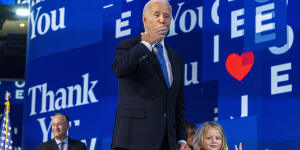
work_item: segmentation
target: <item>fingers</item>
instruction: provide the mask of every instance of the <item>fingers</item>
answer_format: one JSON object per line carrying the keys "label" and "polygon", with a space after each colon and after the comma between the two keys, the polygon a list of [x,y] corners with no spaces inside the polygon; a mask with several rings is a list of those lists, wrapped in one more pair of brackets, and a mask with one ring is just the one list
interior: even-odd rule
{"label": "fingers", "polygon": [[146,32],[141,32],[140,35],[141,33],[141,38],[143,41],[147,41],[147,37]]}
{"label": "fingers", "polygon": [[242,143],[240,141],[239,145],[239,149],[238,149],[237,145],[235,145],[235,150],[242,150]]}
{"label": "fingers", "polygon": [[168,28],[166,27],[159,27],[157,31],[158,34],[161,35],[165,36],[167,34],[168,30]]}
{"label": "fingers", "polygon": [[159,26],[161,27],[158,27],[153,30],[146,31],[148,32],[146,33],[147,32],[142,32],[141,35],[143,41],[146,41],[150,43],[151,44],[153,44],[157,42],[161,42],[168,32],[168,28],[164,26]]}

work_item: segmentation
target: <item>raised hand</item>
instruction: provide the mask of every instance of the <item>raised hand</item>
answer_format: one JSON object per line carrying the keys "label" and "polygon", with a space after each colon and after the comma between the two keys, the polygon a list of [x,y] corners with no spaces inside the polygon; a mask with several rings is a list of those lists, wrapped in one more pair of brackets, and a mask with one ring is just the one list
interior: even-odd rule
{"label": "raised hand", "polygon": [[236,144],[235,146],[235,150],[242,150],[242,142],[241,144],[240,142],[239,147],[239,149]]}
{"label": "raised hand", "polygon": [[168,32],[168,28],[165,26],[162,26],[158,27],[152,30],[142,33],[141,34],[142,37],[141,37],[143,41],[145,41],[151,44],[151,45],[158,42],[161,42],[164,37],[165,37]]}

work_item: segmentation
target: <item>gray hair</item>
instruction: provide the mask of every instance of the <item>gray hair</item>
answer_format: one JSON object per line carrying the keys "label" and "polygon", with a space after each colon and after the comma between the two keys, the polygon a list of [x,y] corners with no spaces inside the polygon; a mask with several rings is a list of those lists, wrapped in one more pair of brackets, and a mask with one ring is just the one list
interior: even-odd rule
{"label": "gray hair", "polygon": [[143,14],[146,14],[148,11],[149,4],[153,2],[160,2],[167,3],[170,7],[171,13],[172,15],[172,8],[169,2],[169,0],[149,0],[145,5],[143,9]]}

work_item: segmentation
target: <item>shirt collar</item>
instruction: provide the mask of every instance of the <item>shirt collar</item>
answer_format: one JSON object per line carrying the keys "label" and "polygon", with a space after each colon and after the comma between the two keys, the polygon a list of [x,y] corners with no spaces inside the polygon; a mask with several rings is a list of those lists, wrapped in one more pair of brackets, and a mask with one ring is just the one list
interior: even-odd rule
{"label": "shirt collar", "polygon": [[[161,43],[164,48],[164,39],[160,42],[157,43]],[[155,43],[151,46],[154,47],[156,43]]]}
{"label": "shirt collar", "polygon": [[68,144],[68,137],[66,137],[63,141],[57,140],[59,139],[54,138],[57,144],[60,144],[61,142],[65,142],[63,143]]}

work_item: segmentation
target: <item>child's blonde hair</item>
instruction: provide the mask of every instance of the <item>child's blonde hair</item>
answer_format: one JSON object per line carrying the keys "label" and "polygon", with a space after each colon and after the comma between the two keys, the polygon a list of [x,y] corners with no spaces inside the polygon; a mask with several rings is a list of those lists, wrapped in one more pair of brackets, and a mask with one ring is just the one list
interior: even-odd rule
{"label": "child's blonde hair", "polygon": [[219,131],[221,135],[222,141],[222,145],[220,150],[228,150],[227,142],[226,139],[223,128],[217,123],[215,122],[206,122],[202,124],[196,132],[193,139],[193,144],[194,150],[206,150],[203,147],[204,135],[207,131],[209,128],[213,128]]}

